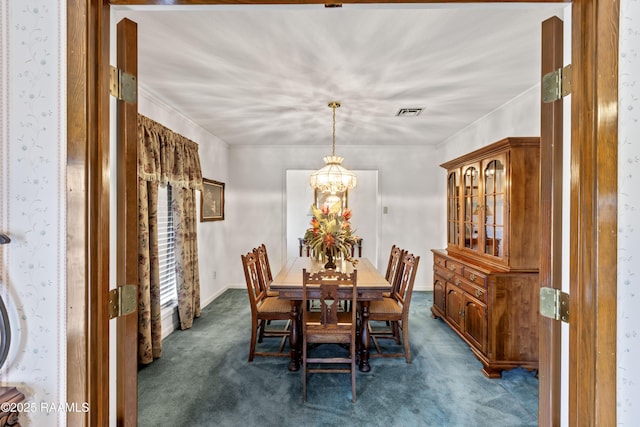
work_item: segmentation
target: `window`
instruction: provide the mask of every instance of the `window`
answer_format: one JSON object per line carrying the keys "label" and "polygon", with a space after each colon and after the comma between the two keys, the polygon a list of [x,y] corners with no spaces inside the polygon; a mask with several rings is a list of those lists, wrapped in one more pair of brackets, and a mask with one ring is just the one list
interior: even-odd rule
{"label": "window", "polygon": [[175,241],[173,217],[171,207],[171,186],[168,184],[159,186],[158,197],[158,247],[160,290],[160,301],[161,307],[172,307],[177,305],[177,293],[175,267],[176,263],[175,258]]}

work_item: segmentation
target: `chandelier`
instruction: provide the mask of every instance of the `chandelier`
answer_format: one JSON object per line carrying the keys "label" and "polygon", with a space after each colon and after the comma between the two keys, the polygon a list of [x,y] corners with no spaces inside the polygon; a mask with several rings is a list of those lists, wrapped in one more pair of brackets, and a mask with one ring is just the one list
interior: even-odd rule
{"label": "chandelier", "polygon": [[343,192],[356,186],[356,177],[354,173],[349,171],[342,166],[343,157],[335,156],[335,150],[336,140],[335,136],[336,130],[336,108],[341,107],[339,102],[334,101],[327,104],[333,111],[333,134],[332,155],[324,157],[325,166],[312,174],[310,178],[310,183],[311,187],[325,193],[329,193],[333,194]]}

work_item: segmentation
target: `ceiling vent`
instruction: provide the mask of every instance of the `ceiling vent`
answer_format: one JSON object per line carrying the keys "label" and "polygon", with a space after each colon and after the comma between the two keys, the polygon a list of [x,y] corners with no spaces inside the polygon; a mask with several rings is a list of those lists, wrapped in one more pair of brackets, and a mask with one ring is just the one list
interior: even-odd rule
{"label": "ceiling vent", "polygon": [[423,110],[423,108],[400,108],[397,113],[396,116],[407,117],[412,117],[417,116],[421,114]]}

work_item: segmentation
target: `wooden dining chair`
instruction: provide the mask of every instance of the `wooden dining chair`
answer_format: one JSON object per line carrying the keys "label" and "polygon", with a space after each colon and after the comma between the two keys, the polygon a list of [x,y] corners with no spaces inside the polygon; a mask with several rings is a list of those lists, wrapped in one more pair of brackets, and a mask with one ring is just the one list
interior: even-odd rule
{"label": "wooden dining chair", "polygon": [[276,297],[279,295],[277,291],[272,291],[268,288],[273,280],[273,278],[267,253],[266,246],[263,242],[259,247],[253,249],[253,252],[256,253],[258,260],[258,267],[260,282],[261,286],[266,290],[267,296],[271,296]]}
{"label": "wooden dining chair", "polygon": [[[274,296],[267,296],[265,287],[261,284],[258,259],[256,252],[252,251],[245,255],[241,255],[242,262],[247,286],[251,309],[251,341],[248,361],[252,362],[255,356],[276,356],[289,357],[289,352],[283,352],[286,339],[289,335],[290,317],[291,306],[287,300],[282,300]],[[256,352],[256,342],[262,342],[263,337],[281,337],[281,342],[277,352]],[[280,320],[286,321],[285,326],[281,329],[267,329],[267,321]]]}
{"label": "wooden dining chair", "polygon": [[[403,255],[407,252],[394,244],[391,249],[388,262],[385,278],[392,286],[392,289],[396,289],[402,270],[402,265]],[[388,292],[390,293],[383,295],[386,297],[390,297],[392,292]]]}
{"label": "wooden dining chair", "polygon": [[[402,258],[401,271],[398,281],[390,296],[377,301],[371,301],[369,308],[369,330],[377,352],[370,357],[405,357],[407,364],[412,362],[409,339],[409,308],[418,265],[420,257],[405,252]],[[397,344],[403,343],[403,353],[382,353],[378,341],[381,337],[395,340]],[[389,326],[384,328],[374,328],[371,323],[376,321],[388,322]]]}
{"label": "wooden dining chair", "polygon": [[[302,401],[306,401],[307,374],[312,373],[351,373],[351,401],[356,402],[356,310],[346,312],[339,309],[340,302],[350,301],[352,307],[356,307],[357,295],[357,269],[350,274],[329,270],[310,273],[303,269],[302,331],[303,338],[302,353]],[[319,354],[313,357],[309,355],[309,347],[313,344],[337,344],[341,346],[348,345],[349,351],[348,355],[329,355]],[[309,310],[307,302],[311,299],[319,300],[321,308],[317,311]],[[347,287],[348,295],[339,295],[340,287]],[[313,363],[313,367],[308,366]]]}

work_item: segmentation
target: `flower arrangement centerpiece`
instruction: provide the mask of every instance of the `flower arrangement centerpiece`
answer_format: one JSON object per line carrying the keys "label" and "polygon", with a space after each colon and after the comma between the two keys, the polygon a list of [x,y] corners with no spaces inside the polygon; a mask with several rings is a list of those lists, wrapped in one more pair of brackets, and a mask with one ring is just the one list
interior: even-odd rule
{"label": "flower arrangement centerpiece", "polygon": [[311,250],[313,256],[323,261],[328,260],[324,268],[331,269],[335,267],[334,259],[341,255],[347,260],[355,264],[358,262],[351,257],[351,248],[358,241],[358,237],[352,231],[350,221],[352,215],[350,210],[346,209],[341,212],[341,207],[339,201],[330,206],[324,206],[319,209],[312,205],[313,218],[310,223],[311,227],[307,229],[304,238]]}

